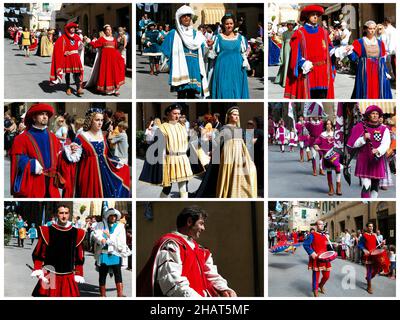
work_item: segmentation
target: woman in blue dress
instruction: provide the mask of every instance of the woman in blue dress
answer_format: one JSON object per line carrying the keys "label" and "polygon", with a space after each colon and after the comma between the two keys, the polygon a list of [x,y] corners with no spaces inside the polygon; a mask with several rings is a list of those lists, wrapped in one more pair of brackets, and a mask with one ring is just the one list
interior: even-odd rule
{"label": "woman in blue dress", "polygon": [[249,99],[249,95],[247,74],[247,70],[250,70],[246,55],[248,46],[246,38],[240,34],[234,32],[235,22],[233,15],[227,13],[222,19],[222,33],[218,34],[216,37],[213,50],[217,56],[211,78],[211,88],[212,98],[223,99]]}

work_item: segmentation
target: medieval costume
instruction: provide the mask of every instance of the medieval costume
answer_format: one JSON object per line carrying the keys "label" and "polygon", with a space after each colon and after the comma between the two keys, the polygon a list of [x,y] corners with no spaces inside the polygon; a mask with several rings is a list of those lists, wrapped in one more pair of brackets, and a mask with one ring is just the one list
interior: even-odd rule
{"label": "medieval costume", "polygon": [[[294,32],[294,30],[286,30],[282,35],[282,43],[283,41],[282,48],[281,48],[279,61],[280,65],[279,70],[274,81],[275,84],[278,84],[285,88],[287,75],[290,59],[290,41],[292,36]],[[291,24],[292,26],[296,25],[295,21],[291,20],[287,21],[287,25]]]}
{"label": "medieval costume", "polygon": [[[316,176],[317,174],[317,153],[313,146],[316,139],[320,136],[324,129],[324,123],[318,118],[314,119],[313,119],[305,124],[306,129],[309,133],[309,145],[311,148],[312,163],[313,175]],[[319,173],[320,175],[324,175],[324,173],[322,169],[322,159],[320,156],[319,161]]]}
{"label": "medieval costume", "polygon": [[51,57],[53,54],[54,49],[54,45],[50,38],[52,36],[49,29],[49,31],[47,32],[45,31],[41,33],[40,38],[39,48],[38,50],[39,56],[44,57]]}
{"label": "medieval costume", "polygon": [[[334,65],[331,60],[331,56],[334,52],[334,48],[329,37],[328,31],[317,24],[306,23],[301,27],[296,30],[291,38],[290,43],[291,48],[289,65],[285,89],[284,97],[291,99],[308,99],[312,98],[329,99],[334,99],[334,80],[335,74]],[[316,12],[321,15],[325,12],[322,7],[314,5],[304,7],[301,13],[303,17],[312,12]]]}
{"label": "medieval costume", "polygon": [[[147,24],[147,30],[143,33],[142,38],[142,42],[144,47],[144,51],[143,55],[149,57],[150,69],[150,75],[158,75],[159,71],[160,58],[162,54],[161,52],[160,43],[162,42],[161,37],[161,33],[155,28],[156,24],[152,21]],[[153,27],[152,29],[149,27]]]}
{"label": "medieval costume", "polygon": [[183,15],[190,14],[193,18],[194,14],[192,7],[184,5],[177,10],[175,18],[176,28],[170,31],[162,43],[161,50],[168,60],[168,64],[170,72],[169,77],[169,83],[172,91],[178,92],[178,98],[195,98],[196,94],[206,98],[209,94],[208,84],[203,56],[206,39],[202,33],[194,30],[192,26],[185,27],[180,23],[180,19]]}
{"label": "medieval costume", "polygon": [[[371,258],[371,255],[364,254],[363,256],[366,269],[367,290],[369,294],[373,294],[371,281],[380,270],[377,267],[375,263]],[[359,249],[364,250],[368,250],[370,253],[376,249],[380,244],[377,237],[375,233],[368,232],[364,232],[361,237],[358,245]]]}
{"label": "medieval costume", "polygon": [[104,36],[94,41],[90,42],[90,46],[102,49],[97,52],[94,65],[89,79],[85,87],[87,88],[92,86],[96,86],[97,91],[101,93],[119,95],[119,89],[125,82],[125,63],[118,49],[118,45],[116,40],[113,36],[109,37]]}
{"label": "medieval costume", "polygon": [[300,161],[300,162],[304,162],[304,148],[305,150],[307,155],[308,161],[311,160],[311,151],[309,145],[309,133],[307,129],[306,128],[304,120],[303,119],[301,120],[295,124],[295,128],[297,133],[299,145]]}
{"label": "medieval costume", "polygon": [[277,35],[276,37],[277,31],[276,25],[273,25],[270,21],[268,24],[268,66],[274,66],[279,65],[280,61],[280,57],[281,53],[282,45],[278,40]]}
{"label": "medieval costume", "polygon": [[213,263],[211,252],[207,249],[202,247],[195,241],[191,238],[178,232],[173,232],[162,236],[155,244],[149,259],[137,278],[137,296],[158,296],[181,297],[194,297],[198,298],[219,296],[219,291],[228,290],[227,281],[218,274],[217,268]]}
{"label": "medieval costume", "polygon": [[[384,179],[386,176],[385,165],[385,159],[383,158],[390,146],[390,133],[387,127],[379,122],[373,123],[369,122],[369,117],[372,112],[378,112],[380,117],[382,117],[383,113],[380,107],[373,105],[367,108],[364,114],[365,121],[360,122],[353,127],[349,138],[347,142],[347,147],[354,149],[358,149],[357,162],[355,172],[355,176],[361,178],[362,185],[361,198],[378,198],[379,183],[380,179]],[[366,140],[364,135],[369,132],[370,139]],[[374,154],[371,151],[376,148],[378,152]]]}
{"label": "medieval costume", "polygon": [[39,280],[33,291],[32,296],[37,297],[79,297],[80,294],[77,282],[84,282],[83,277],[84,252],[83,247],[83,241],[85,237],[85,231],[82,229],[76,229],[70,222],[65,226],[61,226],[53,223],[50,227],[46,226],[39,226],[39,240],[32,254],[34,265],[34,270],[31,276],[38,276]]}
{"label": "medieval costume", "polygon": [[354,89],[351,99],[392,99],[391,87],[386,62],[386,52],[384,43],[374,37],[371,40],[365,37],[353,41],[352,46],[352,52],[349,56],[350,60],[357,62],[357,68]]}
{"label": "medieval costume", "polygon": [[294,128],[293,130],[289,132],[288,136],[288,140],[289,152],[293,152],[293,147],[296,147],[297,145],[298,138]]}
{"label": "medieval costume", "polygon": [[33,51],[37,50],[38,46],[38,41],[34,32],[31,32],[31,36],[32,42],[30,46],[29,45],[29,50],[33,52]]}
{"label": "medieval costume", "polygon": [[238,33],[234,39],[228,39],[223,36],[223,34],[218,34],[215,39],[213,49],[217,57],[216,57],[211,79],[211,91],[213,99],[249,99],[249,90],[248,85],[247,72],[250,68],[247,58],[247,39]]}
{"label": "medieval costume", "polygon": [[39,238],[38,237],[38,232],[35,226],[35,223],[32,223],[31,226],[31,228],[29,228],[28,233],[28,237],[31,241],[31,244],[33,244],[35,239]]}
{"label": "medieval costume", "polygon": [[[328,280],[330,275],[331,266],[331,262],[324,262],[318,259],[317,256],[314,260],[311,256],[312,253],[316,253],[318,256],[323,253],[327,251],[334,250],[329,240],[328,235],[322,232],[315,231],[308,236],[304,241],[303,246],[309,256],[308,270],[312,270],[312,289],[314,296],[318,296],[318,288],[323,293],[325,293],[324,286]],[[322,280],[319,279],[322,272]]]}
{"label": "medieval costume", "polygon": [[322,162],[322,168],[327,170],[327,177],[329,190],[327,194],[331,196],[334,194],[334,190],[332,176],[332,171],[335,170],[336,176],[336,187],[337,189],[336,194],[341,196],[341,176],[342,166],[340,163],[340,158],[337,154],[330,156],[330,152],[335,152],[331,149],[334,147],[334,133],[333,128],[330,132],[326,131],[322,132],[320,136],[314,141],[314,146],[318,146],[318,150],[319,156]]}
{"label": "medieval costume", "polygon": [[[102,198],[128,198],[130,195],[130,177],[129,166],[121,162],[119,158],[112,156],[106,138],[100,129],[95,136],[87,126],[75,139],[74,144],[78,146],[78,150],[73,154],[70,144],[64,147],[63,157],[60,166],[60,170],[65,178],[65,189],[63,193],[63,197]],[[85,121],[89,123],[93,114],[102,113],[101,109],[94,108],[88,110]],[[87,179],[89,175],[92,179]]]}
{"label": "medieval costume", "polygon": [[289,143],[288,142],[287,138],[288,138],[289,131],[285,128],[285,125],[283,120],[281,120],[277,129],[276,130],[275,139],[280,146],[281,153],[285,151],[285,144]]}
{"label": "medieval costume", "polygon": [[68,23],[64,29],[64,34],[59,38],[57,40],[54,46],[54,52],[52,57],[52,61],[50,75],[50,81],[54,84],[59,83],[62,79],[62,75],[65,74],[67,87],[67,95],[72,95],[72,90],[70,87],[70,75],[72,72],[77,89],[77,94],[79,95],[83,94],[82,85],[83,79],[84,65],[79,52],[83,49],[83,44],[80,37],[74,33],[70,33],[70,28],[76,28],[79,26],[74,23]]}
{"label": "medieval costume", "polygon": [[26,115],[24,122],[27,128],[24,132],[16,137],[10,152],[11,160],[11,193],[14,197],[35,198],[46,198],[44,197],[56,198],[60,197],[60,193],[58,189],[62,187],[62,178],[57,170],[58,156],[61,149],[61,145],[58,139],[47,127],[43,129],[37,128],[33,125],[33,116],[44,111],[48,113],[49,119],[54,114],[54,110],[52,106],[45,104],[37,104],[31,106]]}
{"label": "medieval costume", "polygon": [[[95,250],[96,268],[99,273],[99,284],[101,296],[106,296],[106,282],[107,274],[109,273],[113,275],[115,280],[118,298],[123,296],[123,285],[121,268],[127,268],[127,258],[130,254],[130,250],[126,243],[126,234],[125,225],[119,222],[121,218],[121,214],[117,209],[110,208],[105,213],[103,217],[103,221],[98,223],[94,232],[93,237],[95,241]],[[114,223],[110,223],[108,218],[112,215],[116,215],[116,220]]]}

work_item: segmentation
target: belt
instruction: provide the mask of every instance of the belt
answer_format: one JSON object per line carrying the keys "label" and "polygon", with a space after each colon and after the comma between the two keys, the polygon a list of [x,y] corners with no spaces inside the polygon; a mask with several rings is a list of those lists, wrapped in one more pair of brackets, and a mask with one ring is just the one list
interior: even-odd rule
{"label": "belt", "polygon": [[102,48],[115,48],[115,46],[105,46]]}
{"label": "belt", "polygon": [[66,56],[68,56],[74,54],[78,54],[78,50],[74,50],[70,51],[66,51],[64,54]]}
{"label": "belt", "polygon": [[313,63],[313,66],[319,66],[327,64],[326,63],[326,61],[319,61],[315,62],[311,62]]}
{"label": "belt", "polygon": [[52,171],[44,171],[43,174],[45,176],[52,178],[56,177],[57,173],[54,171],[50,172]]}
{"label": "belt", "polygon": [[179,156],[186,155],[186,152],[175,152],[177,153],[171,152],[167,152],[167,155],[174,156]]}

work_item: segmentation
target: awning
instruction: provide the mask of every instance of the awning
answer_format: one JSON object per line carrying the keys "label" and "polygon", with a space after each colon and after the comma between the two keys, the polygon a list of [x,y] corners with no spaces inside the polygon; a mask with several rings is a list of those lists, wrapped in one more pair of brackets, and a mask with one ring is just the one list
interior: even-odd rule
{"label": "awning", "polygon": [[216,22],[220,22],[222,18],[225,14],[226,12],[224,8],[206,8],[208,9],[203,9],[201,13],[201,23],[204,24],[215,24]]}
{"label": "awning", "polygon": [[394,114],[396,113],[395,107],[396,103],[395,102],[385,101],[361,101],[363,102],[359,102],[360,111],[363,112],[365,111],[368,106],[372,105],[376,105],[380,107],[382,109],[383,113]]}

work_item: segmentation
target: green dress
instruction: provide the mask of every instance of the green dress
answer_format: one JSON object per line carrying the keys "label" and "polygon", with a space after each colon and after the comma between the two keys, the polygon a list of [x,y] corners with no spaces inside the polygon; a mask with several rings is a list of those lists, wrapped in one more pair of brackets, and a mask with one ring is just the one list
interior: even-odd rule
{"label": "green dress", "polygon": [[288,67],[290,59],[290,40],[294,32],[295,31],[285,31],[282,35],[282,48],[280,54],[280,67],[274,82],[275,84],[279,84],[283,87],[285,87],[287,74]]}

